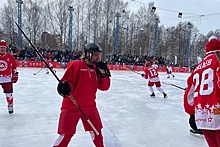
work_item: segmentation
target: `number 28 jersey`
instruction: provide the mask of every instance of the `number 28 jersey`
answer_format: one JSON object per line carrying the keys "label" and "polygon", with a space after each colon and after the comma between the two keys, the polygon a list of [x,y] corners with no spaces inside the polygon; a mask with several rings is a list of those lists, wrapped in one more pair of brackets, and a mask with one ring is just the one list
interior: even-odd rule
{"label": "number 28 jersey", "polygon": [[184,108],[187,113],[191,115],[191,114],[195,114],[195,121],[199,129],[204,129],[215,130],[220,129],[220,75],[220,65],[214,53],[205,56],[204,60],[199,63],[189,77],[188,76],[187,83],[187,88],[184,94]]}
{"label": "number 28 jersey", "polygon": [[145,67],[144,74],[145,72],[144,76],[147,80],[148,78],[150,82],[156,82],[161,81],[159,79],[159,75],[157,71],[154,67],[150,66],[146,68]]}

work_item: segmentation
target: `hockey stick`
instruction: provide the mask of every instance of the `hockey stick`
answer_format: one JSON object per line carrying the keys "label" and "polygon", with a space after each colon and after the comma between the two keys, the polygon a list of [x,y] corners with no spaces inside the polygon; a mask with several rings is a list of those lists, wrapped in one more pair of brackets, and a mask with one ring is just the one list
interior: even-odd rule
{"label": "hockey stick", "polygon": [[[51,72],[60,84],[60,82],[61,82],[57,75],[55,73],[49,65],[45,60],[41,53],[40,53],[36,47],[35,47],[27,36],[17,23],[15,21],[15,25],[16,24],[18,28],[27,40],[31,46],[32,46],[35,51],[45,64],[46,66]],[[84,112],[78,104],[71,94],[68,95],[68,96],[72,101],[84,117],[87,121],[88,123],[92,128],[96,134],[97,135],[99,135],[99,133],[92,123],[91,122]]]}
{"label": "hockey stick", "polygon": [[127,68],[123,66],[124,69],[131,71],[137,74],[142,75],[142,74],[135,71]]}
{"label": "hockey stick", "polygon": [[38,71],[35,73],[32,74],[37,75],[43,68],[44,70],[44,67],[42,68]]}
{"label": "hockey stick", "polygon": [[142,75],[142,74],[137,72],[133,70],[129,70],[137,74]]}
{"label": "hockey stick", "polygon": [[187,89],[174,84],[168,83],[162,81],[162,83],[176,87],[183,90],[185,90]]}

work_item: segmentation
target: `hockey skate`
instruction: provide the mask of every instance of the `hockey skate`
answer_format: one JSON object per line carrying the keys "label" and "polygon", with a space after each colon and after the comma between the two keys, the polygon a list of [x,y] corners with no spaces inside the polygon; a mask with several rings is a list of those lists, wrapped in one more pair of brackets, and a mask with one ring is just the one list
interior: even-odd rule
{"label": "hockey skate", "polygon": [[164,91],[163,95],[165,99],[168,97],[166,93]]}
{"label": "hockey skate", "polygon": [[173,74],[173,79],[175,77]]}
{"label": "hockey skate", "polygon": [[9,114],[12,114],[13,112],[13,105],[8,105],[8,110]]}
{"label": "hockey skate", "polygon": [[203,133],[201,129],[196,130],[190,129],[190,134],[197,137],[204,138],[204,137]]}
{"label": "hockey skate", "polygon": [[155,93],[153,92],[150,96],[154,98],[155,98]]}
{"label": "hockey skate", "polygon": [[170,76],[166,77],[169,78],[170,78]]}

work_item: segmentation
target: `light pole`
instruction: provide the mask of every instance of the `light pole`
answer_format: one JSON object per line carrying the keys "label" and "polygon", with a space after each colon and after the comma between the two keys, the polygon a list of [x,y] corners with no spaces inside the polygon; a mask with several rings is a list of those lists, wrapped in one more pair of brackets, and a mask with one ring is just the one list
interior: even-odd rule
{"label": "light pole", "polygon": [[[22,7],[23,1],[21,0],[16,0],[16,3],[18,3],[18,25],[21,29],[22,27]],[[20,48],[21,50],[22,44],[22,33],[18,28],[18,48]]]}
{"label": "light pole", "polygon": [[118,11],[116,14],[116,26],[115,39],[115,48],[114,53],[117,54],[118,54],[118,40],[119,26],[119,17],[121,17],[121,15]]}
{"label": "light pole", "polygon": [[[154,16],[155,19],[154,33],[153,47],[153,57],[156,57],[156,54],[157,40],[158,28],[159,18],[158,18]],[[156,10],[156,7],[153,6],[151,10],[151,11],[153,14],[154,15]]]}
{"label": "light pole", "polygon": [[72,37],[73,39],[72,34],[72,26],[73,14],[74,8],[71,6],[70,5],[68,9],[69,11],[69,18],[70,16],[69,21],[69,39],[68,37],[69,41],[68,39],[69,47],[69,51],[72,51],[72,45],[73,47],[72,43],[73,41]]}
{"label": "light pole", "polygon": [[188,32],[187,45],[186,54],[185,65],[188,66],[189,66],[190,60],[190,49],[191,35],[192,24],[189,22],[188,23]]}
{"label": "light pole", "polygon": [[[121,17],[121,15],[118,11],[115,16],[116,18],[116,22],[114,23],[116,27],[115,30],[116,28],[115,35],[115,46],[114,53],[117,54],[118,54],[119,50],[118,52],[118,42],[119,28],[119,17]],[[126,13],[126,12],[124,9],[120,12],[122,13]]]}
{"label": "light pole", "polygon": [[143,34],[144,28],[141,27],[140,30],[140,34],[139,35],[141,39],[138,40],[142,41],[138,44],[140,45],[139,52],[140,57],[142,55],[142,51],[143,43],[142,45],[143,40],[142,37],[143,39]]}
{"label": "light pole", "polygon": [[157,18],[156,17],[155,22],[154,32],[154,36],[153,49],[153,56],[156,57],[156,52],[157,42],[158,28],[159,19]]}

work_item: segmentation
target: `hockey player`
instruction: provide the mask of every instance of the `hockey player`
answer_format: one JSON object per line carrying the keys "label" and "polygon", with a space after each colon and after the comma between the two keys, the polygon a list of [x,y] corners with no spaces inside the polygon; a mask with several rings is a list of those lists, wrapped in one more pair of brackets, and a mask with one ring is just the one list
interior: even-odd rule
{"label": "hockey player", "polygon": [[154,94],[153,86],[156,85],[156,87],[158,90],[159,91],[163,94],[164,98],[167,98],[167,94],[165,93],[161,87],[160,78],[159,80],[159,75],[156,69],[151,66],[151,62],[150,61],[146,61],[145,66],[146,67],[144,71],[144,74],[142,74],[142,78],[143,77],[147,79],[149,79],[148,82],[148,84],[151,94],[150,96],[153,97],[155,97],[155,92]]}
{"label": "hockey player", "polygon": [[154,62],[153,62],[152,67],[156,69],[157,71],[158,65]]}
{"label": "hockey player", "polygon": [[[56,70],[53,70],[53,64],[51,62],[47,62],[50,68],[56,73]],[[46,74],[49,74],[49,68],[46,68]]]}
{"label": "hockey player", "polygon": [[[201,137],[203,137],[203,133],[202,130],[197,128],[195,121],[195,115],[193,114],[194,115],[190,115],[189,120],[189,124],[191,128],[190,130],[190,134]],[[193,64],[195,65],[191,67],[191,72],[193,72],[193,71],[197,65],[198,64]]]}
{"label": "hockey player", "polygon": [[187,86],[186,90],[184,94],[184,108],[186,112],[190,115],[195,115],[195,120],[197,128],[202,130],[205,138],[207,142],[210,147],[220,147],[220,122],[219,124],[220,116],[220,101],[219,97],[220,89],[220,64],[216,55],[216,54],[220,54],[216,51],[220,51],[220,40],[213,36],[212,35],[206,45],[206,54],[203,60],[196,66],[194,70],[190,75],[187,80]]}
{"label": "hockey player", "polygon": [[175,77],[172,73],[172,67],[169,63],[166,68],[167,72],[167,76],[168,74],[167,78],[171,78],[170,77],[171,74],[173,78]]}
{"label": "hockey player", "polygon": [[[101,131],[103,126],[100,117],[98,110],[96,106],[96,95],[97,89],[104,91],[108,90],[110,86],[110,72],[106,64],[100,61],[101,49],[98,45],[93,43],[89,43],[84,47],[85,57],[83,60],[74,60],[67,69],[59,84],[57,88],[59,94],[64,97],[62,104],[59,122],[58,131],[59,136],[55,142],[53,147],[67,147],[71,139],[76,132],[76,127],[78,123],[79,119],[81,119],[84,127],[85,131],[89,131],[93,142],[96,147],[104,147],[102,132]],[[71,94],[99,133],[99,135],[97,135],[88,123],[68,96],[67,95]]]}
{"label": "hockey player", "polygon": [[3,90],[3,93],[5,93],[7,104],[9,114],[12,114],[14,110],[13,109],[13,83],[15,83],[18,81],[18,77],[17,66],[16,62],[14,58],[11,54],[7,53],[6,51],[8,47],[8,44],[3,40],[1,40],[0,43],[0,84]]}

